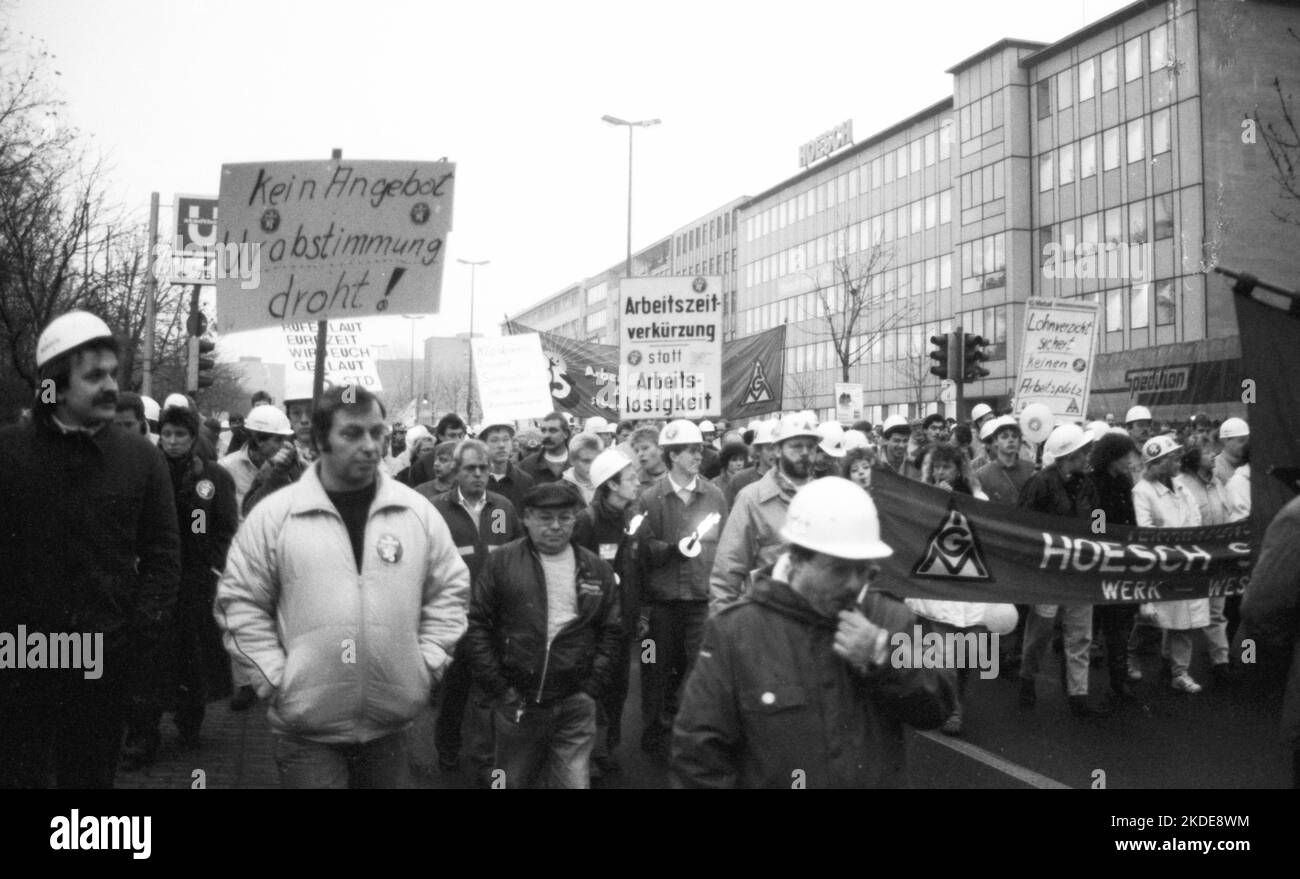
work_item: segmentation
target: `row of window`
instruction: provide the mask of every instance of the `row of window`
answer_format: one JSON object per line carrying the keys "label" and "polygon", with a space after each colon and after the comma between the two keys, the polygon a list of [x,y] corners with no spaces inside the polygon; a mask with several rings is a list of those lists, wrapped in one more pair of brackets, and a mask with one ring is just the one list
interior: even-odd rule
{"label": "row of window", "polygon": [[1106,333],[1119,333],[1126,329],[1133,330],[1142,330],[1151,326],[1153,318],[1156,327],[1172,326],[1176,323],[1178,308],[1179,285],[1175,280],[1166,279],[1139,283],[1098,293],[1094,292],[1082,294],[1076,298],[1096,303],[1104,295],[1104,325]]}
{"label": "row of window", "polygon": [[541,305],[534,309],[520,315],[515,319],[527,325],[533,326],[550,318],[568,309],[574,308],[578,305],[580,290],[576,288]]}
{"label": "row of window", "polygon": [[962,281],[962,293],[966,294],[1005,286],[1006,278],[1005,233],[997,233],[980,239],[964,242],[960,245]]}
{"label": "row of window", "polygon": [[1040,255],[1043,265],[1050,259],[1049,243],[1059,244],[1065,256],[1069,257],[1076,253],[1076,243],[1084,245],[1101,245],[1138,244],[1172,238],[1174,234],[1174,193],[1164,193],[1149,199],[1143,199],[1073,219],[1042,227],[1040,231]]}
{"label": "row of window", "polygon": [[[1120,47],[1114,47],[1084,61],[1036,84],[1037,118],[1042,119],[1051,115],[1054,107],[1061,109],[1071,106],[1076,93],[1072,81],[1077,80],[1077,97],[1080,102],[1094,98],[1096,94],[1098,73],[1100,73],[1100,86],[1103,93],[1118,87],[1120,68]],[[1123,46],[1123,72],[1126,83],[1140,78],[1143,73],[1143,44],[1145,40],[1149,71],[1154,72],[1168,67],[1171,59],[1168,49],[1168,24],[1162,24],[1143,35],[1139,35],[1127,41]],[[1052,99],[1055,91],[1055,105]]]}
{"label": "row of window", "polygon": [[744,289],[792,274],[804,272],[811,268],[875,246],[951,222],[951,190],[946,190],[852,225],[749,263],[745,267]]}
{"label": "row of window", "polygon": [[731,212],[726,212],[687,232],[677,235],[675,239],[675,255],[680,256],[687,251],[700,248],[711,242],[729,235],[731,231]]}
{"label": "row of window", "polygon": [[745,240],[751,241],[844,203],[850,199],[881,187],[887,182],[899,179],[949,158],[951,149],[951,122],[946,121],[939,129],[872,160],[851,168],[832,179],[782,201],[744,220]]}
{"label": "row of window", "polygon": [[736,250],[732,249],[727,252],[717,256],[704,259],[690,265],[681,267],[679,273],[694,275],[724,275],[734,270],[736,255]]}
{"label": "row of window", "polygon": [[[1065,185],[1075,181],[1075,148],[1078,147],[1078,179],[1085,179],[1097,173],[1097,144],[1100,137],[1102,152],[1102,170],[1115,170],[1121,166],[1120,142],[1122,137],[1125,144],[1125,158],[1128,163],[1144,160],[1147,156],[1145,135],[1146,121],[1143,117],[1105,130],[1098,135],[1091,135],[1078,141],[1041,154],[1039,158],[1039,192],[1048,192],[1056,185]],[[1151,157],[1170,151],[1170,109],[1166,108],[1151,115]]]}

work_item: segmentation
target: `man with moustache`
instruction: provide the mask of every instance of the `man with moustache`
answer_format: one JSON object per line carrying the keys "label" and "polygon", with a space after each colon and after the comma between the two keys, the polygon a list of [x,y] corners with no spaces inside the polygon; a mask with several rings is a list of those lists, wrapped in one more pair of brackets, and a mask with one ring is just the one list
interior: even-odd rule
{"label": "man with moustache", "polygon": [[113,426],[117,398],[118,343],[102,319],[80,310],[55,318],[39,336],[36,347],[38,383],[33,421],[0,429],[0,567],[5,581],[0,591],[0,631],[14,633],[21,624],[30,632],[75,634],[92,633],[101,641],[97,676],[90,667],[60,670],[0,669],[0,788],[57,786],[61,788],[112,788],[130,695],[157,686],[163,640],[176,600],[180,574],[179,531],[170,475],[163,456],[148,438]]}
{"label": "man with moustache", "polygon": [[774,433],[774,442],[778,449],[777,464],[759,480],[741,490],[729,515],[719,541],[710,578],[710,612],[715,613],[722,607],[741,596],[746,578],[752,570],[774,561],[783,543],[779,532],[796,491],[812,480],[812,456],[820,440],[816,422],[802,412],[782,417]]}
{"label": "man with moustache", "polygon": [[520,469],[530,477],[536,485],[559,481],[570,464],[568,449],[570,434],[568,422],[562,413],[557,411],[549,414],[542,420],[539,428],[542,438],[542,445],[536,452],[523,459],[520,464]]}

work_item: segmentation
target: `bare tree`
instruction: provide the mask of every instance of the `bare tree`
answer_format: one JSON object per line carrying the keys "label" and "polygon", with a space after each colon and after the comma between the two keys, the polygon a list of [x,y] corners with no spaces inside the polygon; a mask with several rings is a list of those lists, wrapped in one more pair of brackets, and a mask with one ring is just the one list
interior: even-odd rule
{"label": "bare tree", "polygon": [[914,350],[906,357],[894,361],[893,368],[917,406],[917,411],[924,412],[929,404],[938,401],[941,388],[930,372],[932,362],[924,349],[918,352]]}
{"label": "bare tree", "polygon": [[814,407],[816,398],[816,382],[814,374],[810,372],[787,371],[783,378],[784,388],[785,407],[792,409],[810,409]]}
{"label": "bare tree", "polygon": [[[1300,111],[1293,109],[1293,95],[1284,92],[1279,76],[1274,76],[1272,86],[1276,97],[1279,120],[1264,121],[1257,107],[1252,118],[1264,141],[1274,170],[1274,177],[1281,190],[1281,196],[1284,201],[1300,202],[1300,124],[1296,121]],[[1281,211],[1273,210],[1274,217],[1284,222],[1300,225],[1300,217],[1292,207]],[[1299,44],[1300,36],[1294,28],[1287,28],[1288,35]]]}

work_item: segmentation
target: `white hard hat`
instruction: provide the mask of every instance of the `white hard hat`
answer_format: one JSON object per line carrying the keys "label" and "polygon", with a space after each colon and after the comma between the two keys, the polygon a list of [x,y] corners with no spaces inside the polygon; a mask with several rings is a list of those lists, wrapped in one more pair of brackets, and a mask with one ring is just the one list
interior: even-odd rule
{"label": "white hard hat", "polygon": [[910,434],[911,428],[910,423],[906,417],[898,414],[887,417],[882,429],[882,436],[888,437],[889,433],[895,430],[907,430]]}
{"label": "white hard hat", "polygon": [[142,395],[141,399],[146,421],[158,421],[160,417],[161,411],[159,404],[151,397]]}
{"label": "white hard hat", "polygon": [[1083,448],[1094,439],[1092,433],[1075,424],[1069,423],[1056,426],[1049,435],[1044,446],[1044,456],[1051,455],[1055,460],[1069,455]]}
{"label": "white hard hat", "polygon": [[604,450],[593,460],[590,470],[590,479],[594,487],[598,487],[632,463],[626,455],[615,446]]}
{"label": "white hard hat", "polygon": [[858,448],[870,448],[872,444],[869,438],[864,432],[852,429],[844,432],[844,448],[846,453]]}
{"label": "white hard hat", "polygon": [[1219,439],[1225,439],[1241,437],[1248,437],[1250,434],[1248,423],[1244,420],[1236,417],[1226,419],[1219,427]]}
{"label": "white hard hat", "polygon": [[286,414],[277,407],[267,404],[262,404],[252,408],[245,419],[245,428],[251,432],[263,433],[287,437],[292,436],[294,432]]}
{"label": "white hard hat", "polygon": [[772,421],[764,421],[758,422],[754,430],[754,435],[752,445],[769,444],[773,442],[774,429],[776,423]]}
{"label": "white hard hat", "polygon": [[838,422],[830,421],[819,425],[818,430],[820,438],[819,448],[823,451],[834,458],[842,458],[846,453],[846,442],[844,429]]}
{"label": "white hard hat", "polygon": [[512,438],[516,432],[515,425],[511,422],[500,420],[494,420],[481,425],[475,435],[481,437],[486,432],[497,429],[507,429]]}
{"label": "white hard hat", "polygon": [[1094,421],[1086,424],[1086,429],[1093,434],[1094,440],[1098,439],[1105,434],[1113,430],[1123,430],[1118,428],[1112,428],[1109,424],[1104,421]]}
{"label": "white hard hat", "polygon": [[592,416],[586,420],[583,432],[594,434],[614,433],[614,429],[605,417],[598,416]]}
{"label": "white hard hat", "polygon": [[980,441],[987,441],[992,440],[1001,429],[1008,428],[1013,429],[1020,433],[1020,426],[1018,421],[1014,416],[1007,415],[991,419],[983,424],[980,430]]}
{"label": "white hard hat", "polygon": [[113,335],[111,330],[103,320],[89,312],[74,310],[60,316],[51,321],[38,338],[36,349],[36,365],[38,369],[54,358],[87,342],[97,339],[112,339]]}
{"label": "white hard hat", "polygon": [[1143,464],[1148,464],[1156,460],[1177,452],[1181,450],[1182,446],[1175,442],[1171,437],[1163,435],[1153,437],[1143,444],[1142,453]]}
{"label": "white hard hat", "polygon": [[891,556],[894,550],[881,541],[879,521],[874,502],[861,487],[841,477],[827,476],[813,481],[799,490],[791,501],[780,534],[783,540],[810,550],[845,559],[870,559]]}
{"label": "white hard hat", "polygon": [[1125,417],[1125,423],[1130,424],[1143,420],[1148,421],[1152,420],[1151,412],[1145,407],[1141,406],[1135,406],[1129,409]]}
{"label": "white hard hat", "polygon": [[716,432],[716,428],[712,421],[706,419],[701,421],[698,426],[702,433]]}
{"label": "white hard hat", "polygon": [[781,418],[774,432],[773,441],[779,443],[797,437],[809,437],[815,439],[820,439],[818,432],[816,419],[809,411],[786,415]]}
{"label": "white hard hat", "polygon": [[166,396],[162,409],[177,408],[187,409],[191,407],[188,399],[185,395],[178,393],[173,393]]}
{"label": "white hard hat", "polygon": [[976,405],[973,409],[971,415],[972,422],[977,422],[983,417],[994,414],[992,408],[986,404],[981,403]]}
{"label": "white hard hat", "polygon": [[661,431],[659,438],[659,447],[698,444],[703,444],[703,438],[700,429],[693,423],[685,419],[678,419],[668,423]]}

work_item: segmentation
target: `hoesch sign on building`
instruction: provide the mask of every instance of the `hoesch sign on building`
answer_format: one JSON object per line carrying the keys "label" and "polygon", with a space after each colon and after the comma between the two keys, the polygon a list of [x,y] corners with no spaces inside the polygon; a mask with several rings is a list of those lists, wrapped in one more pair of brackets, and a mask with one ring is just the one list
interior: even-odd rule
{"label": "hoesch sign on building", "polygon": [[827,156],[836,151],[853,143],[852,120],[850,119],[801,146],[799,153],[800,166],[805,168],[820,159]]}

